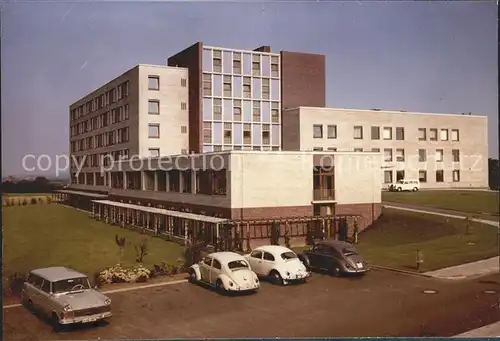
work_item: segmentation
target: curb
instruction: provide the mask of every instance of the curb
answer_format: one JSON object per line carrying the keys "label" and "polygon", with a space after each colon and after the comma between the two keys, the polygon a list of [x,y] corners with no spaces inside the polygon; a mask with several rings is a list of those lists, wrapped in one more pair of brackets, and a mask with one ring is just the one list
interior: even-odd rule
{"label": "curb", "polygon": [[389,271],[411,275],[429,278],[436,278],[436,277],[423,273],[414,272],[414,271],[405,270],[394,268],[376,265],[373,265],[372,263],[371,267],[374,268]]}

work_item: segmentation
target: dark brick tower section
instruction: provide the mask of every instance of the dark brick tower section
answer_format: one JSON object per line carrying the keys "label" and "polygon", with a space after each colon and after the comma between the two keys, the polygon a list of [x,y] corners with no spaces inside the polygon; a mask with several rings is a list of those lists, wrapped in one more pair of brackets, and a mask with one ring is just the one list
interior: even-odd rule
{"label": "dark brick tower section", "polygon": [[323,55],[295,52],[281,51],[281,90],[282,108],[285,109],[295,108],[300,106],[321,107],[326,107],[326,77],[325,56]]}
{"label": "dark brick tower section", "polygon": [[255,51],[262,52],[271,53],[271,47],[266,45],[264,45],[259,47],[255,49],[253,50]]}
{"label": "dark brick tower section", "polygon": [[175,55],[168,58],[168,66],[176,66],[188,68],[188,74],[189,80],[188,84],[189,88],[189,148],[190,152],[198,153],[202,152],[202,127],[203,123],[202,118],[201,99],[202,77],[202,56],[203,42],[198,42],[193,45],[180,52]]}

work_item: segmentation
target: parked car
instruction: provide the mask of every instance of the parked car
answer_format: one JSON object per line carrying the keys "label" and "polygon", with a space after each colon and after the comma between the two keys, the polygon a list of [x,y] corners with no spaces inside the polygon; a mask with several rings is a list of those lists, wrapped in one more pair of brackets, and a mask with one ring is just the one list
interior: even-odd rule
{"label": "parked car", "polygon": [[253,271],[260,277],[269,277],[279,284],[284,285],[294,281],[306,281],[310,274],[306,267],[298,257],[295,252],[285,247],[277,245],[267,245],[256,248],[249,254],[245,255],[246,260],[248,261]]}
{"label": "parked car", "polygon": [[400,191],[398,192],[405,191],[418,191],[420,188],[420,184],[419,180],[400,180],[395,183],[390,185],[388,189],[391,191]]}
{"label": "parked car", "polygon": [[50,267],[33,270],[29,273],[27,281],[25,282],[21,292],[21,299],[24,304],[50,318],[55,329],[59,329],[63,326],[72,324],[97,322],[111,317],[111,300],[103,294],[92,288],[86,275],[65,267]]}
{"label": "parked car", "polygon": [[217,252],[209,254],[198,263],[191,266],[188,271],[190,282],[202,282],[214,287],[220,292],[246,292],[251,291],[255,292],[260,288],[260,283],[256,274],[252,271],[248,262],[243,256],[233,252]]}
{"label": "parked car", "polygon": [[362,274],[368,271],[370,268],[352,244],[343,241],[333,240],[326,240],[315,243],[313,247],[298,255],[305,265],[310,269],[327,271],[335,275],[346,274]]}

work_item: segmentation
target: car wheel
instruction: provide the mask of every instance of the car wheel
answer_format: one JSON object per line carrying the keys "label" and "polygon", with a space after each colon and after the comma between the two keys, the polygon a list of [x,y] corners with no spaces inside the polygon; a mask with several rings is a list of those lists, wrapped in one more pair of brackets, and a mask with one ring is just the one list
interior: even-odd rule
{"label": "car wheel", "polygon": [[332,275],[336,276],[340,276],[341,272],[339,266],[335,265],[334,265],[332,269]]}
{"label": "car wheel", "polygon": [[418,191],[418,188],[416,186],[413,190],[414,192]]}
{"label": "car wheel", "polygon": [[189,277],[188,280],[190,283],[193,283],[197,281],[197,279],[195,271],[193,269],[189,269],[188,274]]}
{"label": "car wheel", "polygon": [[397,189],[398,192],[401,192],[402,190],[401,186],[400,188],[399,186]]}
{"label": "car wheel", "polygon": [[221,280],[217,280],[216,283],[216,288],[217,292],[222,293],[226,292],[226,291],[223,284]]}
{"label": "car wheel", "polygon": [[51,320],[50,321],[53,328],[54,332],[58,332],[62,331],[63,328],[61,327],[64,327],[60,324],[58,315],[54,312],[53,312],[51,316]]}
{"label": "car wheel", "polygon": [[270,275],[274,283],[281,285],[285,285],[286,283],[281,276],[278,271],[274,270],[272,271],[271,271]]}

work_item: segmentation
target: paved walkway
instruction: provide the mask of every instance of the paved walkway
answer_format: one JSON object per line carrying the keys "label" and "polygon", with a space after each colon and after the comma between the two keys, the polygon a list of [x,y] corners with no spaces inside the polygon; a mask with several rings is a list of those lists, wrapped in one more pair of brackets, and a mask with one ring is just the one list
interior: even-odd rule
{"label": "paved walkway", "polygon": [[447,279],[461,279],[484,275],[499,272],[500,257],[499,256],[491,258],[474,262],[458,265],[424,273],[426,275],[438,278]]}
{"label": "paved walkway", "polygon": [[456,337],[489,337],[500,337],[500,321],[477,329],[476,329],[454,336]]}

